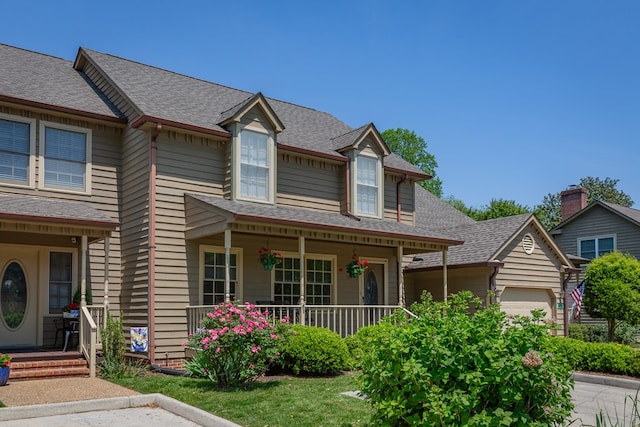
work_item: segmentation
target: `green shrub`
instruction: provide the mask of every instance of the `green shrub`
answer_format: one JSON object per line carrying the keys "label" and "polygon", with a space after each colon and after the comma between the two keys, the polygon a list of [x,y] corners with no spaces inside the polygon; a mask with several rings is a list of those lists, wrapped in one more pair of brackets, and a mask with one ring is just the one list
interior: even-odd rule
{"label": "green shrub", "polygon": [[352,358],[354,368],[361,368],[361,365],[364,355],[372,351],[379,341],[380,342],[386,334],[393,330],[394,326],[387,323],[368,326],[361,328],[353,335],[345,337],[344,340],[347,347]]}
{"label": "green shrub", "polygon": [[[361,391],[368,396],[374,410],[373,420],[379,424],[396,426],[415,425],[446,426],[459,425],[487,426],[510,425],[545,426],[562,424],[572,411],[570,391],[572,386],[568,364],[545,351],[549,339],[548,328],[542,321],[544,313],[536,311],[533,318],[517,317],[510,319],[495,305],[485,310],[477,310],[480,301],[471,297],[470,291],[450,296],[449,302],[435,303],[428,297],[416,306],[419,317],[400,324],[365,355],[362,365]],[[470,315],[471,307],[477,311]]]}
{"label": "green shrub", "polygon": [[577,340],[571,338],[557,337],[553,337],[549,342],[548,349],[558,356],[567,360],[573,370],[596,372],[636,376],[640,375],[640,356],[638,352],[630,347],[625,345],[614,343],[590,343]]}
{"label": "green shrub", "polygon": [[122,313],[120,313],[120,317],[115,320],[108,311],[107,315],[105,328],[101,331],[101,335],[103,351],[103,359],[100,365],[100,376],[108,378],[122,378],[135,376],[142,368],[141,364],[129,363],[125,358],[126,346],[126,342],[122,317]]}
{"label": "green shrub", "polygon": [[285,370],[297,375],[303,374],[318,375],[335,375],[346,369],[350,369],[350,362],[351,358],[346,344],[338,334],[325,328],[297,325],[293,325],[293,335],[286,340],[281,348],[282,357],[280,361],[281,365]]}
{"label": "green shrub", "polygon": [[[588,325],[571,323],[569,326],[569,337],[575,339],[587,342],[607,342],[607,326],[603,324]],[[614,337],[614,341],[618,343],[629,345],[637,341],[638,335],[638,328],[623,322],[619,322],[616,326]]]}

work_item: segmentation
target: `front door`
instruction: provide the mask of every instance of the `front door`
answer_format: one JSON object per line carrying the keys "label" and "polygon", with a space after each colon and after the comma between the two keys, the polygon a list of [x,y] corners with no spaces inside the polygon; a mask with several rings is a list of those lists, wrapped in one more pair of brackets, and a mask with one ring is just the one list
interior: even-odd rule
{"label": "front door", "polygon": [[384,266],[383,264],[370,261],[369,265],[364,274],[363,294],[364,305],[379,305],[384,304]]}
{"label": "front door", "polygon": [[29,347],[37,344],[38,320],[38,251],[21,247],[11,247],[3,246],[0,250],[0,346],[6,348]]}

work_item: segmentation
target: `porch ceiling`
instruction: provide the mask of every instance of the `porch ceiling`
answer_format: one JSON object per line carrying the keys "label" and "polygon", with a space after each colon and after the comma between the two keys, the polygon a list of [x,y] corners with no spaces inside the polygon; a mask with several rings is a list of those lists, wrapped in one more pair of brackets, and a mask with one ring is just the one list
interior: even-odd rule
{"label": "porch ceiling", "polygon": [[390,247],[402,246],[406,254],[443,250],[449,246],[461,244],[463,242],[441,234],[429,232],[419,228],[396,222],[363,218],[358,219],[339,214],[285,206],[262,205],[257,203],[237,202],[201,194],[190,193],[185,195],[186,223],[186,238],[193,239],[220,233],[227,229],[237,232],[290,237],[303,237],[311,239],[332,241],[340,243],[361,244]]}
{"label": "porch ceiling", "polygon": [[6,232],[48,234],[78,236],[84,235],[95,238],[101,238],[107,236],[118,227],[119,223],[104,213],[94,208],[87,202],[81,202],[23,195],[0,195],[0,230]]}

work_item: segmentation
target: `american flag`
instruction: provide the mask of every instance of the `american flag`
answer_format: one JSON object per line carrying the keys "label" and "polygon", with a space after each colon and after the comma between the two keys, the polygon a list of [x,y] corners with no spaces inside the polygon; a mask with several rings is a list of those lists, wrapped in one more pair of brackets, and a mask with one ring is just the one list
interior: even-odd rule
{"label": "american flag", "polygon": [[584,294],[585,283],[583,280],[571,293],[570,295],[574,302],[574,306],[575,310],[574,313],[574,319],[578,318],[580,314],[583,292]]}

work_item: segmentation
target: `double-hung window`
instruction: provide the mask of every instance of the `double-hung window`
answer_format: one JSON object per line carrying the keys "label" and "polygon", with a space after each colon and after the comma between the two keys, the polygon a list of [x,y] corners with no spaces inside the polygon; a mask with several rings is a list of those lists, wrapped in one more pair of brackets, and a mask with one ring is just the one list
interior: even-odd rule
{"label": "double-hung window", "polygon": [[602,237],[597,237],[581,239],[579,241],[579,255],[584,258],[593,259],[599,257],[615,250],[615,240],[614,236],[604,236]]}
{"label": "double-hung window", "polygon": [[[312,305],[329,305],[332,301],[332,293],[334,278],[333,271],[333,267],[335,263],[333,257],[324,255],[307,255],[305,262],[306,271],[305,294],[306,303]],[[300,299],[300,282],[301,266],[299,257],[285,255],[280,264],[274,267],[274,272],[273,299],[276,304],[298,304]]]}
{"label": "double-hung window", "polygon": [[89,130],[79,128],[43,123],[41,129],[42,148],[41,153],[44,163],[44,171],[43,186],[46,188],[88,192],[90,176],[89,166],[91,134]]}
{"label": "double-hung window", "polygon": [[[201,284],[202,305],[215,305],[225,301],[225,255],[224,248],[210,247],[203,247],[201,251]],[[230,286],[230,300],[233,301],[239,297],[239,265],[240,251],[234,248],[230,254],[229,270]]]}
{"label": "double-hung window", "polygon": [[271,168],[271,163],[270,135],[245,129],[240,132],[240,189],[239,194],[240,198],[261,201],[269,201],[272,199],[271,188],[271,181],[272,177]]}
{"label": "double-hung window", "polygon": [[0,118],[0,181],[4,183],[22,185],[32,185],[32,180],[33,166],[32,157],[35,138],[33,136],[32,126],[35,122],[30,120],[28,121],[12,120],[8,117],[3,115]]}
{"label": "double-hung window", "polygon": [[380,176],[378,159],[362,155],[358,155],[356,162],[356,208],[358,214],[367,216],[380,217]]}
{"label": "double-hung window", "polygon": [[61,313],[63,308],[71,302],[72,295],[73,259],[73,254],[69,252],[50,252],[49,269],[49,313]]}

